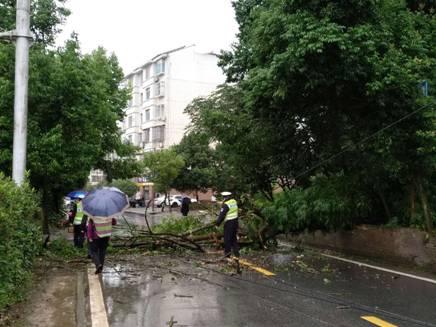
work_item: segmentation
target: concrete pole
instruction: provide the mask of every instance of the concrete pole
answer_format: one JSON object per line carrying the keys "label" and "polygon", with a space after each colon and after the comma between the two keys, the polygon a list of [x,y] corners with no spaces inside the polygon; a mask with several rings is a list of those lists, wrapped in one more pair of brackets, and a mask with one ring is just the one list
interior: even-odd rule
{"label": "concrete pole", "polygon": [[16,17],[16,51],[15,74],[15,89],[14,112],[14,127],[13,150],[13,163],[12,176],[14,181],[19,185],[23,182],[25,173],[26,163],[27,133],[28,88],[29,66],[29,49],[31,41],[30,26],[30,0],[17,0]]}

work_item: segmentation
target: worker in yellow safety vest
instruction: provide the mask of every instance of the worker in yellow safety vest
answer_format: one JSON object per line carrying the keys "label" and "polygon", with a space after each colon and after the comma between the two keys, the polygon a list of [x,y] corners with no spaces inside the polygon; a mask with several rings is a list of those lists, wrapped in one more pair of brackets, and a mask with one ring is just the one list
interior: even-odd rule
{"label": "worker in yellow safety vest", "polygon": [[74,241],[74,246],[79,248],[83,248],[85,229],[87,217],[83,212],[82,199],[78,198],[73,205],[72,209],[69,214],[71,220],[73,225]]}
{"label": "worker in yellow safety vest", "polygon": [[232,192],[223,192],[220,194],[224,197],[224,201],[221,208],[219,215],[217,219],[216,224],[218,227],[224,220],[224,253],[225,257],[230,257],[232,250],[235,257],[239,257],[239,246],[237,241],[238,221],[238,208],[237,201],[232,198]]}

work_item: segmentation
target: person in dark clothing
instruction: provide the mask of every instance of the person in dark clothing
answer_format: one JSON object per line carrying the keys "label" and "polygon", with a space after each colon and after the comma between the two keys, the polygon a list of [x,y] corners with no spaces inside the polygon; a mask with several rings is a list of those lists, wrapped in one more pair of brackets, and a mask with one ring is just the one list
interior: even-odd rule
{"label": "person in dark clothing", "polygon": [[182,197],[181,206],[181,212],[183,216],[187,216],[189,212],[189,207],[191,203],[191,199],[189,197],[185,196]]}
{"label": "person in dark clothing", "polygon": [[96,267],[95,275],[102,272],[105,259],[106,253],[112,231],[112,225],[116,225],[116,221],[115,218],[90,218],[88,222],[87,233],[88,241],[90,245],[91,255],[92,258]]}
{"label": "person in dark clothing", "polygon": [[236,200],[233,199],[230,192],[224,192],[220,193],[224,196],[224,201],[221,208],[219,215],[217,219],[216,224],[218,227],[224,220],[224,253],[225,257],[230,257],[232,250],[235,257],[239,257],[239,246],[237,241],[238,221],[238,208]]}
{"label": "person in dark clothing", "polygon": [[70,221],[73,225],[74,241],[74,246],[79,248],[83,248],[85,230],[86,226],[87,216],[84,214],[81,200],[80,198],[71,204],[70,212],[68,213]]}

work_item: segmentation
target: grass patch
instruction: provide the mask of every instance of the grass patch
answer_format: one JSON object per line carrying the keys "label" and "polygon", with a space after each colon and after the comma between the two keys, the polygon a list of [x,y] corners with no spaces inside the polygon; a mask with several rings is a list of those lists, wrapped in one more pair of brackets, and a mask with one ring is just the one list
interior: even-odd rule
{"label": "grass patch", "polygon": [[85,243],[83,248],[77,248],[72,245],[71,242],[63,238],[58,238],[60,239],[56,239],[49,243],[48,247],[45,253],[46,257],[55,259],[60,260],[70,260],[80,258],[85,258],[87,254],[87,244]]}

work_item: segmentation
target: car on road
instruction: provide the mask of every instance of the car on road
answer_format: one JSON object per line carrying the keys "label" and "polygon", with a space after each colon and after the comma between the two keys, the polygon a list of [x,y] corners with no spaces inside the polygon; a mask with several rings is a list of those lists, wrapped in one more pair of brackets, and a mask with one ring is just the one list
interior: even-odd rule
{"label": "car on road", "polygon": [[[166,200],[166,204],[164,204],[168,206],[171,205],[171,207],[177,207],[181,206],[183,196],[181,195],[170,195]],[[154,199],[154,205],[158,207],[161,207],[164,203],[165,197],[164,195]],[[191,198],[191,203],[197,202],[198,201],[194,198]]]}
{"label": "car on road", "polygon": [[145,202],[144,198],[136,199],[136,197],[134,196],[130,197],[129,196],[129,201],[130,207],[134,208],[139,207],[143,207],[145,206]]}

